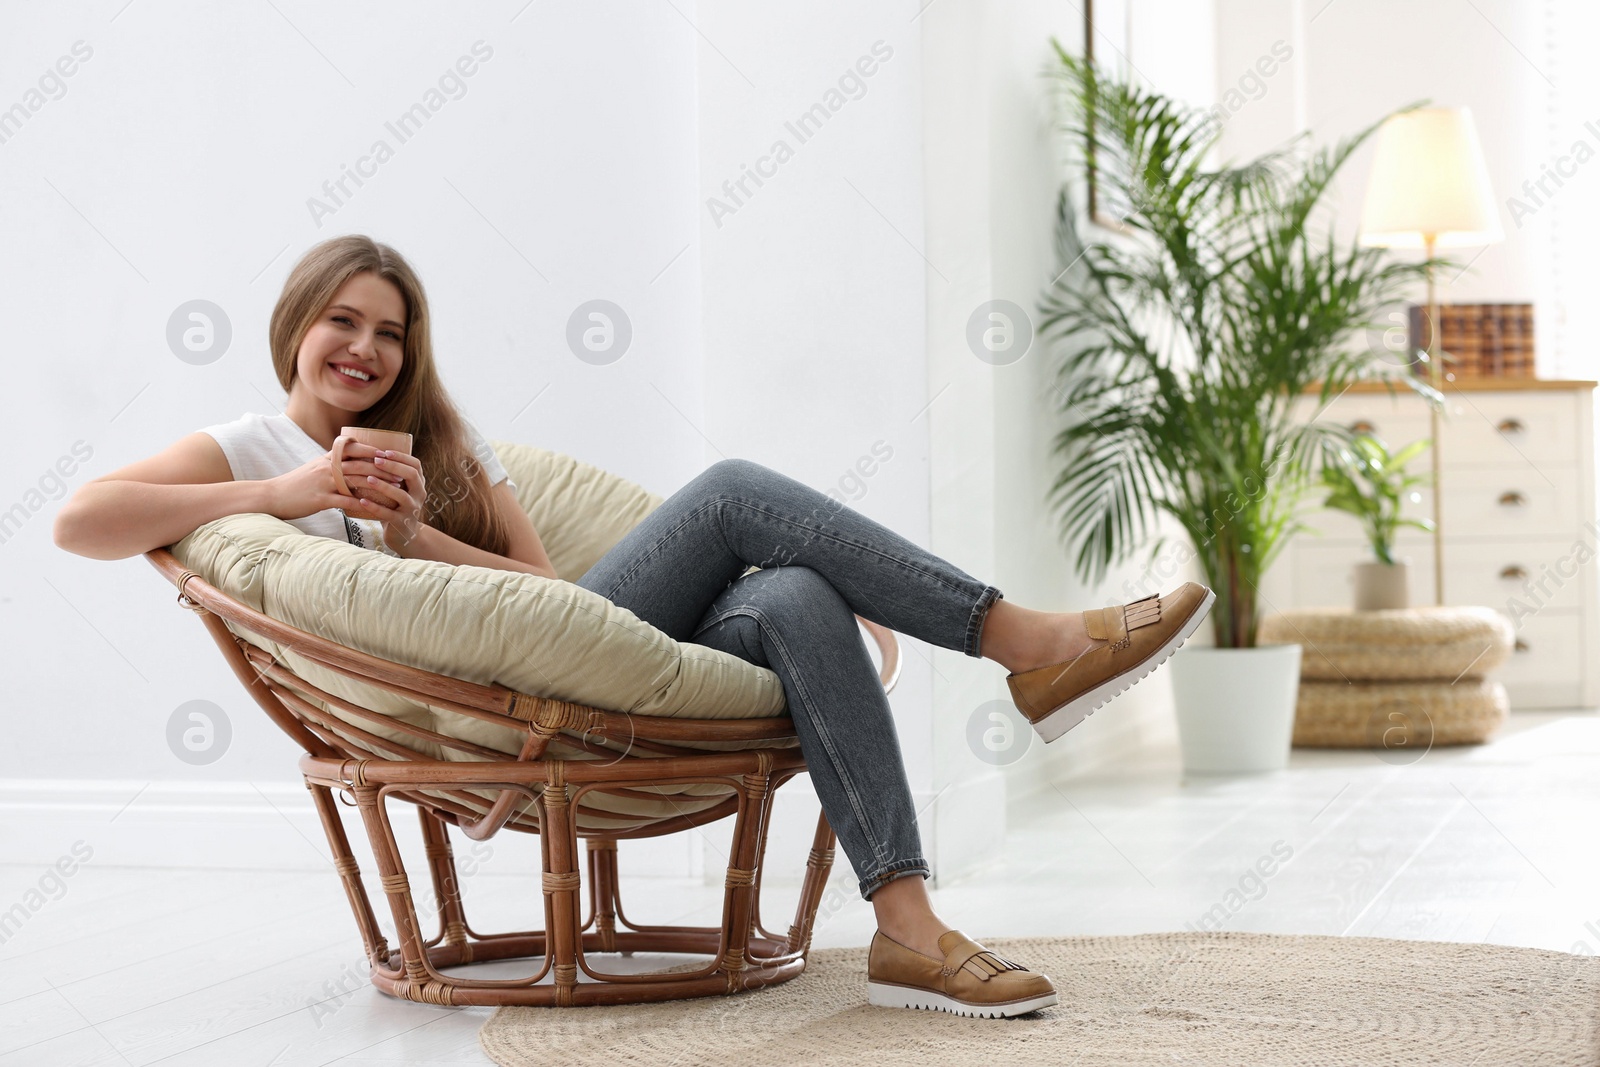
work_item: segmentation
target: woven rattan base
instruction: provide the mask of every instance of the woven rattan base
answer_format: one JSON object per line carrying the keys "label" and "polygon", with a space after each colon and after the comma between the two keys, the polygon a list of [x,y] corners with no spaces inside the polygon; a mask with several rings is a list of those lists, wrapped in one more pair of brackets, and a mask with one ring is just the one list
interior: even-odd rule
{"label": "woven rattan base", "polygon": [[[782,933],[764,928],[758,905],[774,792],[807,768],[789,716],[747,719],[666,717],[624,713],[457,679],[373,656],[279,622],[224,593],[163,549],[146,555],[178,588],[180,605],[196,613],[247,690],[270,718],[305,750],[298,763],[330,845],[334,867],[354,916],[375,987],[391,996],[439,1005],[601,1005],[726,995],[790,980],[804,971],[816,914],[833,863],[836,839],[824,813],[819,817],[793,919]],[[622,910],[617,841],[686,832],[725,818],[733,819],[719,926],[634,925]],[[536,918],[530,929],[493,933],[476,931],[465,913],[450,828],[477,842],[505,832],[537,835],[541,852],[542,900],[529,901]],[[270,640],[304,660],[366,683],[377,694],[419,699],[522,736],[515,754],[400,722],[368,706],[321,689],[232,628]],[[392,805],[418,812],[431,886],[411,883],[389,815]],[[376,864],[377,886],[387,904],[398,946],[383,931],[343,821],[349,807],[357,809]],[[622,952],[692,954],[710,957],[700,964],[645,973],[606,972],[598,955]],[[892,690],[900,666],[894,633],[863,620],[883,656],[879,679]],[[475,964],[530,958],[537,973],[510,979],[466,974]],[[454,756],[437,760],[363,726],[379,725]],[[675,801],[670,789],[694,788],[692,809]],[[686,742],[747,746],[723,751],[692,749]],[[557,737],[577,756],[557,758],[550,749]],[[594,802],[622,799],[630,815]],[[626,737],[621,752],[603,742]]]}
{"label": "woven rattan base", "polygon": [[[557,781],[546,782],[535,800],[543,867],[542,928],[486,934],[474,929],[466,916],[448,828],[457,818],[418,801],[415,789],[428,783],[429,771],[451,773],[459,786],[462,766],[424,761],[341,761],[304,755],[299,762],[319,812],[364,943],[374,987],[397,998],[442,1005],[571,1006],[630,1003],[731,994],[792,979],[803,972],[816,910],[833,860],[835,838],[825,819],[820,817],[794,922],[783,935],[763,928],[759,910],[759,886],[774,776],[760,772],[773,758],[765,752],[744,754],[758,762],[757,772],[727,780],[741,789],[724,891],[723,921],[719,927],[647,926],[631,924],[622,908],[615,839],[587,838],[586,870],[580,875],[572,809],[573,784],[561,780],[557,763]],[[387,809],[390,797],[416,803],[434,896],[434,916],[419,915]],[[362,874],[351,850],[334,791],[353,795],[374,851],[379,877],[401,945],[392,950],[378,925]],[[610,973],[590,955],[617,952],[698,954],[711,957],[700,966],[643,973]],[[471,966],[506,959],[530,959],[538,970],[523,979],[480,978],[461,972]],[[430,919],[439,932],[427,940],[422,931]]]}

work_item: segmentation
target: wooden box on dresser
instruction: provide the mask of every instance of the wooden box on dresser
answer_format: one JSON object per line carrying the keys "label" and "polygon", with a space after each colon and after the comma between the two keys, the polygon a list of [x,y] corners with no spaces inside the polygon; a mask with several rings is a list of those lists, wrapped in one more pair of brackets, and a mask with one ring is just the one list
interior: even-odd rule
{"label": "wooden box on dresser", "polygon": [[[1596,527],[1595,382],[1536,379],[1461,379],[1444,385],[1446,405],[1440,419],[1445,604],[1493,606],[1512,620],[1517,650],[1493,675],[1505,684],[1512,709],[1592,707],[1600,702],[1600,528]],[[1374,558],[1357,519],[1345,513],[1318,508],[1327,492],[1313,488],[1301,517],[1322,534],[1302,532],[1291,539],[1262,581],[1262,610],[1353,605],[1352,564]],[[1296,399],[1297,417],[1368,425],[1392,450],[1430,435],[1428,403],[1400,383],[1394,396],[1383,384],[1361,383],[1317,411],[1316,389]],[[1409,561],[1412,605],[1435,604],[1433,534],[1407,526],[1396,537],[1396,558]],[[1424,483],[1403,513],[1426,520],[1433,517],[1432,486]],[[1407,469],[1431,481],[1431,456],[1425,450]]]}

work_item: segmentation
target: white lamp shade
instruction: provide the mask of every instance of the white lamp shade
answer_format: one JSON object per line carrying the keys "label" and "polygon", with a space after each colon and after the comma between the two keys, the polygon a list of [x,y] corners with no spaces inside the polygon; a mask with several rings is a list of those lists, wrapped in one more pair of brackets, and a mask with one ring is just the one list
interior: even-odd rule
{"label": "white lamp shade", "polygon": [[1438,247],[1487,245],[1504,239],[1486,164],[1469,107],[1420,108],[1391,117],[1378,131],[1376,154],[1369,179],[1361,225],[1360,244],[1372,246],[1423,247],[1425,235],[1433,235]]}

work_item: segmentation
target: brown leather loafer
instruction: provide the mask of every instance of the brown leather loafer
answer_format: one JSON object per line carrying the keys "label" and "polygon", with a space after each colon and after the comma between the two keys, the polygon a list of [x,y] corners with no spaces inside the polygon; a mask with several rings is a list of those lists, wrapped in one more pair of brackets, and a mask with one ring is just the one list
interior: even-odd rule
{"label": "brown leather loafer", "polygon": [[944,959],[921,954],[877,931],[873,937],[868,956],[868,983],[869,1003],[879,1006],[941,1010],[964,1016],[992,1018],[1014,1016],[1056,1004],[1059,998],[1049,978],[997,955],[953,929],[943,933],[937,941]]}
{"label": "brown leather loafer", "polygon": [[1164,597],[1154,594],[1126,604],[1082,611],[1089,637],[1107,642],[1093,647],[1075,659],[1006,676],[1014,703],[1048,744],[1085,719],[1094,710],[1156,669],[1202,623],[1215,599],[1214,591],[1197,582],[1186,582]]}

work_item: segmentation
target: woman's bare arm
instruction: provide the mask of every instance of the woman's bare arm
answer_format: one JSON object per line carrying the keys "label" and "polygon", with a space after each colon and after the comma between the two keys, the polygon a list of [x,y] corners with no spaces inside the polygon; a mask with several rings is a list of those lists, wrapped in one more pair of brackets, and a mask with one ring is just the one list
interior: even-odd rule
{"label": "woman's bare arm", "polygon": [[270,490],[266,481],[235,481],[222,449],[209,434],[197,431],[180,439],[164,451],[81,485],[57,513],[53,525],[53,541],[58,547],[93,559],[112,560],[125,558],[174,543],[204,524],[222,516],[246,512],[271,512]]}

